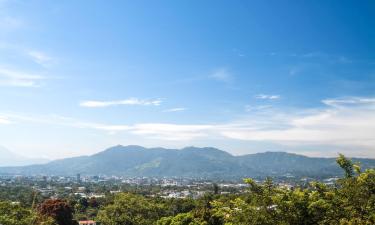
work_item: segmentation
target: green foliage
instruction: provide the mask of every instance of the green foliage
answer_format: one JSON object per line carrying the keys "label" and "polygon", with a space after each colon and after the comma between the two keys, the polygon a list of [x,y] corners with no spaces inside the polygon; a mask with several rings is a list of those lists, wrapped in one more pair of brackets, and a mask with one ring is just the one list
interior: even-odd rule
{"label": "green foliage", "polygon": [[157,221],[157,225],[201,225],[205,224],[205,223],[194,217],[192,213],[181,213],[174,217],[165,217]]}
{"label": "green foliage", "polygon": [[341,168],[345,171],[345,176],[348,178],[352,177],[354,173],[353,170],[353,163],[344,156],[345,155],[340,154],[336,161]]}
{"label": "green foliage", "polygon": [[162,201],[157,201],[160,203],[164,205],[166,209],[165,213],[168,215],[174,215],[172,216],[182,213],[186,213],[191,211],[196,208],[197,203],[198,202],[194,200],[189,198],[185,199],[173,198],[169,199],[158,199]]}
{"label": "green foliage", "polygon": [[152,224],[164,215],[165,208],[162,204],[156,203],[139,195],[132,194],[128,193],[122,193],[115,196],[114,203],[107,206],[102,210],[100,210],[98,216],[98,220],[104,225],[148,225]]}
{"label": "green foliage", "polygon": [[24,207],[31,207],[33,203],[40,203],[44,201],[44,198],[40,195],[41,194],[36,192],[30,187],[20,186],[16,185],[18,186],[0,187],[0,201],[7,201],[18,202]]}
{"label": "green foliage", "polygon": [[[228,202],[217,201],[213,203],[214,206],[213,211],[222,216],[227,224],[244,224],[248,225],[257,224],[305,225],[322,224],[375,224],[375,170],[371,169],[361,172],[358,166],[355,165],[341,154],[337,161],[340,166],[345,171],[345,178],[338,182],[339,188],[333,187],[329,187],[321,183],[313,182],[309,188],[303,190],[299,189],[289,190],[277,189],[273,187],[272,182],[268,179],[261,186],[251,179],[244,179],[249,186],[249,192],[245,195]],[[358,176],[355,176],[354,171],[355,170]]]}
{"label": "green foliage", "polygon": [[5,225],[27,225],[32,224],[34,220],[35,222],[36,216],[36,214],[30,209],[25,208],[19,205],[20,204],[16,204],[9,202],[0,202],[0,224]]}

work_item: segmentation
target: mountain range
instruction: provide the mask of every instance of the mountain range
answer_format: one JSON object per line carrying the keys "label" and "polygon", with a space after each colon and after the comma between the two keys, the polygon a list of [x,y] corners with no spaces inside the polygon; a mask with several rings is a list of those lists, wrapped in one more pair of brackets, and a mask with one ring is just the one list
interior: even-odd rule
{"label": "mountain range", "polygon": [[[207,147],[206,148],[188,147],[181,149],[149,148],[134,145],[126,146],[119,145],[107,149],[94,155],[69,158],[54,161],[44,164],[26,166],[10,167],[0,167],[0,174],[43,175],[74,175],[79,173],[83,175],[110,175],[133,176],[164,177],[179,177],[212,178],[226,179],[246,177],[283,176],[287,175],[298,176],[325,177],[339,176],[343,173],[336,163],[335,158],[316,158],[284,152],[268,152],[235,156],[219,149]],[[366,168],[375,167],[375,159],[353,158],[353,161],[360,162],[362,168]]]}

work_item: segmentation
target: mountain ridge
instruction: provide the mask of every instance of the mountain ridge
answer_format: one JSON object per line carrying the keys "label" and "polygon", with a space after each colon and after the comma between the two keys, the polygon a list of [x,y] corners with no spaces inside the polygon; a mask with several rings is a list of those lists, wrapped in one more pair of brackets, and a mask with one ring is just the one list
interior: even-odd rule
{"label": "mountain ridge", "polygon": [[[294,176],[321,176],[325,177],[334,176],[338,176],[342,174],[341,170],[337,165],[334,158],[318,158],[284,152],[273,152],[269,151],[261,153],[249,154],[237,156],[216,148],[210,147],[199,148],[190,146],[180,149],[154,148],[147,148],[136,145],[130,145],[126,146],[118,145],[106,149],[100,152],[87,156],[81,156],[56,160],[44,164],[16,167],[0,167],[0,174],[10,174],[33,175],[39,174],[50,175],[74,175],[78,173],[85,175],[110,175],[133,176],[166,177],[186,177],[219,178],[225,179],[230,178],[269,176],[282,176],[286,174],[291,174]],[[359,158],[353,158],[353,160],[361,162],[363,168],[375,167],[375,159]]]}

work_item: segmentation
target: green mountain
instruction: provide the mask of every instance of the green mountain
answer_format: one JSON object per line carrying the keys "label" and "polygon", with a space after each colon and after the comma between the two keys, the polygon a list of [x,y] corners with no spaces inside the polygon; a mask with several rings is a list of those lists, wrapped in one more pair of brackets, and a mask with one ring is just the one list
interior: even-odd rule
{"label": "green mountain", "polygon": [[[240,156],[234,156],[224,151],[214,148],[203,148],[189,147],[181,149],[150,148],[146,148],[139,146],[123,146],[119,145],[90,156],[84,156],[52,161],[46,164],[17,167],[0,167],[0,174],[14,174],[33,175],[37,174],[60,175],[74,175],[78,173],[85,175],[112,175],[135,176],[174,177],[189,177],[218,178],[222,179],[246,177],[279,176],[289,175],[300,176],[317,176],[324,177],[341,175],[341,171],[337,166],[334,158],[315,158],[294,154],[282,152],[270,152],[251,154]],[[360,162],[364,168],[375,167],[375,159],[352,159],[357,162]]]}

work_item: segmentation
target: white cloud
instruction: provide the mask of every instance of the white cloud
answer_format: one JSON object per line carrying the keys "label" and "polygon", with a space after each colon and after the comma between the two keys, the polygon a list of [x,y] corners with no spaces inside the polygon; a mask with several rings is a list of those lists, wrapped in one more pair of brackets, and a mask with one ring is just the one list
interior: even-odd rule
{"label": "white cloud", "polygon": [[32,50],[34,51],[29,51],[28,50],[27,55],[31,57],[34,62],[43,66],[48,66],[54,61],[52,57],[48,56],[46,53],[39,51],[38,51]]}
{"label": "white cloud", "polygon": [[268,109],[272,108],[272,105],[256,105],[258,106],[245,105],[245,111],[248,112],[252,112],[264,110],[268,110]]}
{"label": "white cloud", "polygon": [[178,107],[176,108],[172,108],[164,110],[163,112],[175,112],[184,111],[188,109],[183,107]]}
{"label": "white cloud", "polygon": [[6,42],[0,41],[0,49],[4,49],[4,50],[9,52],[9,53],[17,55],[17,57],[22,58],[27,57],[27,59],[31,59],[34,62],[44,67],[47,67],[55,63],[56,63],[56,58],[51,57],[51,56],[44,52],[40,50],[36,50],[34,49],[30,50],[30,48],[17,44]]}
{"label": "white cloud", "polygon": [[0,68],[0,86],[7,86],[28,87],[38,87],[42,85],[42,81],[46,79],[44,76],[29,73],[12,70],[4,69],[5,68]]}
{"label": "white cloud", "polygon": [[142,123],[131,125],[98,123],[85,121],[78,119],[57,115],[29,115],[14,113],[0,113],[0,118],[4,118],[4,121],[8,121],[8,118],[17,121],[14,123],[23,124],[26,122],[30,123],[63,126],[65,126],[83,129],[91,129],[105,131],[111,134],[119,132],[129,132],[134,134],[156,139],[167,140],[191,140],[195,138],[206,136],[208,135],[207,131],[214,126],[210,125],[183,125],[179,124],[157,123]]}
{"label": "white cloud", "polygon": [[280,95],[273,95],[259,94],[260,95],[256,95],[255,98],[259,99],[274,100],[280,99]]}
{"label": "white cloud", "polygon": [[[230,127],[222,132],[223,135],[229,138],[252,141],[266,141],[290,145],[322,145],[340,147],[348,146],[370,148],[375,150],[375,98],[343,98],[341,99],[327,99],[322,101],[329,107],[324,109],[303,113],[304,115],[293,114],[285,115],[286,121],[279,121],[276,119],[269,128],[240,126],[234,127]],[[267,120],[267,118],[258,118],[258,120]],[[279,128],[278,125],[284,125]]]}
{"label": "white cloud", "polygon": [[278,111],[274,108],[253,113],[239,120],[226,123],[206,124],[184,124],[162,123],[138,123],[130,125],[126,124],[110,124],[86,122],[71,118],[43,116],[36,118],[31,118],[14,114],[2,114],[0,118],[6,121],[12,120],[12,122],[18,120],[68,126],[86,129],[91,129],[100,130],[111,133],[124,132],[150,139],[173,141],[216,140],[227,140],[254,141],[288,146],[295,149],[303,149],[307,146],[310,150],[315,146],[320,155],[324,155],[321,146],[332,151],[350,150],[350,155],[357,155],[366,151],[368,155],[375,156],[375,98],[352,98],[328,99],[323,100],[325,107],[312,109],[299,109],[283,111]]}
{"label": "white cloud", "polygon": [[366,98],[352,97],[349,97],[345,98],[327,99],[321,101],[325,104],[329,106],[336,107],[343,107],[352,105],[355,106],[365,105],[365,106],[369,104],[375,104],[375,98]]}
{"label": "white cloud", "polygon": [[0,116],[0,124],[9,124],[12,122],[6,117]]}
{"label": "white cloud", "polygon": [[160,105],[162,101],[160,99],[150,100],[144,100],[136,98],[128,98],[130,99],[111,101],[85,101],[80,103],[80,106],[85,107],[106,107],[122,105],[140,105],[147,106],[149,105],[154,106],[158,106]]}
{"label": "white cloud", "polygon": [[154,123],[149,124],[138,124],[134,125],[131,132],[135,134],[142,135],[152,138],[156,139],[176,141],[183,141],[190,140],[198,138],[207,137],[209,134],[209,130],[214,127],[211,125],[186,125],[176,124]]}
{"label": "white cloud", "polygon": [[117,125],[98,123],[86,122],[67,118],[69,119],[64,119],[64,123],[58,122],[62,125],[72,126],[80,128],[100,130],[107,132],[111,134],[121,132],[129,132],[136,135],[147,137],[153,139],[166,140],[175,141],[192,140],[196,138],[208,136],[208,132],[212,125],[183,125],[179,124],[157,123],[142,123],[131,125],[127,125],[115,124]]}

